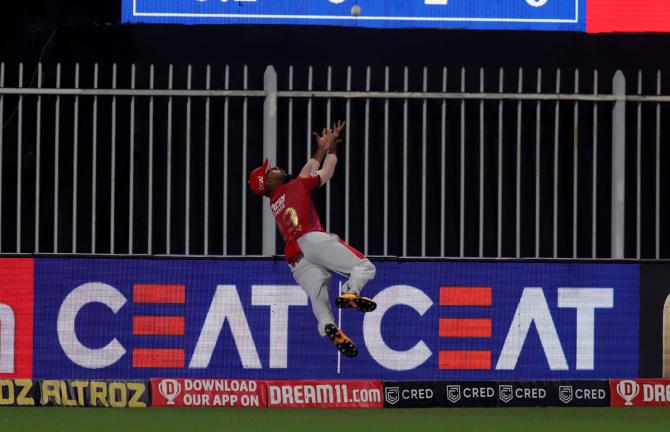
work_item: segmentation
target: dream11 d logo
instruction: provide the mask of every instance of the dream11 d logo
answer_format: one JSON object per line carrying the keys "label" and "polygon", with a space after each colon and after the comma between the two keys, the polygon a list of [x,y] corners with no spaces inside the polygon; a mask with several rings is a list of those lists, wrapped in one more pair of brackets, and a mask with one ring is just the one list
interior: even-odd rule
{"label": "dream11 d logo", "polygon": [[617,384],[616,388],[617,392],[624,400],[626,406],[632,406],[634,402],[632,402],[639,393],[640,389],[640,385],[636,381],[632,380],[622,380]]}
{"label": "dream11 d logo", "polygon": [[164,379],[159,382],[158,388],[161,395],[167,400],[166,405],[173,405],[176,403],[174,401],[181,392],[181,385],[178,380],[170,379]]}

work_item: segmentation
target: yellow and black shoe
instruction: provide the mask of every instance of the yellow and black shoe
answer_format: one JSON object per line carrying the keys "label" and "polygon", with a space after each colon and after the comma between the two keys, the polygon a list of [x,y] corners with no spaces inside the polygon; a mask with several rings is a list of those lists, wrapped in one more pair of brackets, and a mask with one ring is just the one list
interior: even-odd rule
{"label": "yellow and black shoe", "polygon": [[352,358],[358,356],[358,351],[356,346],[352,340],[341,331],[338,327],[333,324],[326,324],[325,329],[325,333],[331,340],[337,348],[344,356]]}
{"label": "yellow and black shoe", "polygon": [[341,295],[336,299],[335,303],[338,308],[354,308],[362,312],[371,312],[375,310],[377,306],[374,301],[366,297],[362,297],[352,293],[346,293]]}

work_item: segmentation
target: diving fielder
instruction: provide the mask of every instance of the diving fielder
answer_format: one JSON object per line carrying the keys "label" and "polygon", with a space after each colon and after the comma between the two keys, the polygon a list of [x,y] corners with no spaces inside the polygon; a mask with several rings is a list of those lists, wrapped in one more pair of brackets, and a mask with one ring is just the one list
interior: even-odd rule
{"label": "diving fielder", "polygon": [[321,336],[327,335],[341,353],[348,357],[355,357],[358,353],[355,343],[336,326],[329,299],[329,291],[333,271],[350,277],[342,288],[343,293],[335,300],[338,308],[354,308],[362,312],[372,312],[377,306],[371,299],[360,296],[362,288],[375,276],[375,267],[365,256],[335,235],[324,232],[311,196],[312,192],[329,181],[333,175],[337,161],[337,145],[340,141],[338,137],[346,123],[339,121],[330,129],[324,129],[321,135],[314,133],[317,149],[310,160],[305,164],[298,178],[294,179],[281,168],[275,167],[268,170],[269,160],[265,160],[262,166],[253,170],[249,177],[249,185],[256,196],[267,196],[279,229],[285,241],[285,256],[296,281],[309,296],[313,312],[318,322],[318,330]]}

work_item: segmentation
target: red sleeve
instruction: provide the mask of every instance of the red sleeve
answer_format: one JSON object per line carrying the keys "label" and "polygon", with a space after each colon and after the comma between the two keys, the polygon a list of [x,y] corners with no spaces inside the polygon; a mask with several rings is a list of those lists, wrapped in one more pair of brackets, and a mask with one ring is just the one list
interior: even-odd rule
{"label": "red sleeve", "polygon": [[321,185],[321,178],[317,172],[312,172],[306,177],[300,177],[301,182],[307,190],[311,192],[317,188]]}

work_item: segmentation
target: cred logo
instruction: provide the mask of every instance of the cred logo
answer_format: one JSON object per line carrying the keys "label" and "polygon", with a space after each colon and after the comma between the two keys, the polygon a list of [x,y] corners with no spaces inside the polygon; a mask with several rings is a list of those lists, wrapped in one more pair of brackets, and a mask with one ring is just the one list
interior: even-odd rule
{"label": "cred logo", "polygon": [[399,388],[397,387],[389,387],[385,388],[385,396],[386,402],[387,402],[392,405],[394,405],[399,402],[400,398],[399,393]]}

